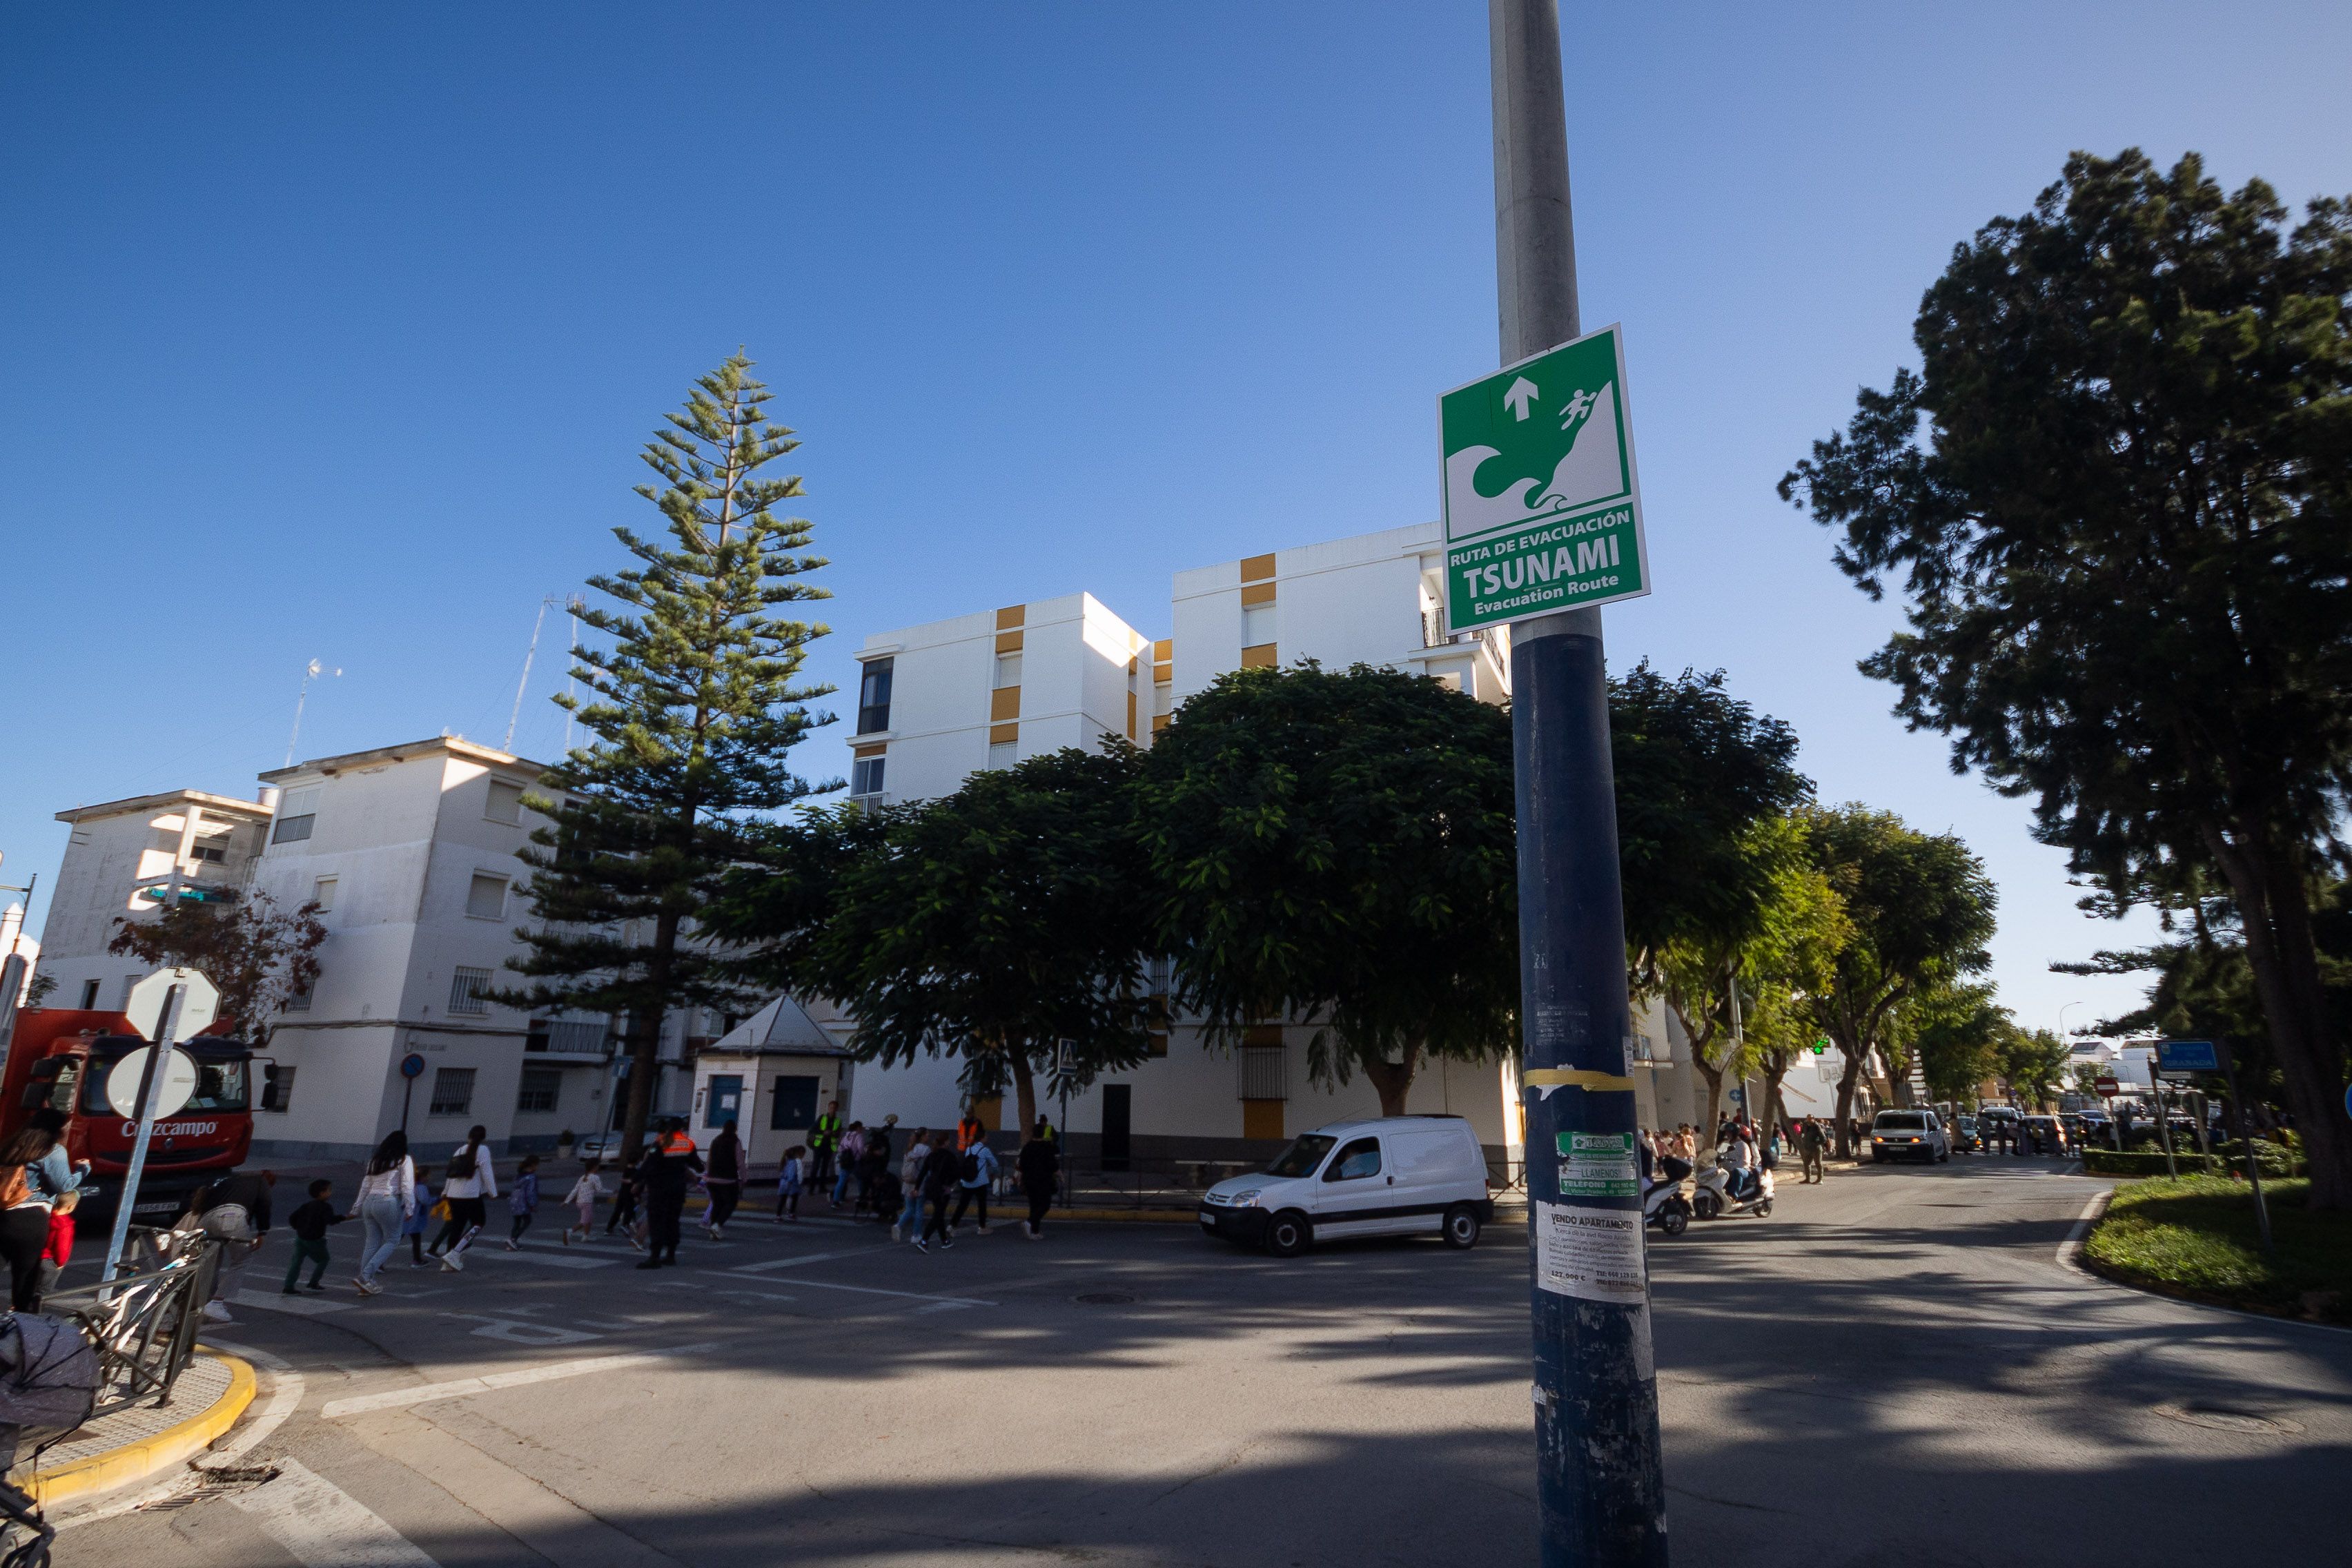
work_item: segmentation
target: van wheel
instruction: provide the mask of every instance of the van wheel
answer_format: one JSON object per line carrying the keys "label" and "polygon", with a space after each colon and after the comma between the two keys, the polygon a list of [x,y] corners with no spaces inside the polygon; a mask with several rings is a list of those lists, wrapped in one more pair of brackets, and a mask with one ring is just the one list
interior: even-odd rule
{"label": "van wheel", "polygon": [[1950,1156],[1950,1152],[1948,1149],[1936,1155],[1937,1163],[1948,1163]]}
{"label": "van wheel", "polygon": [[1712,1220],[1719,1216],[1722,1209],[1721,1199],[1710,1189],[1703,1189],[1695,1195],[1694,1205],[1697,1217],[1703,1220]]}
{"label": "van wheel", "polygon": [[1443,1223],[1443,1237],[1449,1247],[1466,1249],[1475,1246],[1480,1234],[1481,1223],[1475,1210],[1466,1204],[1456,1205],[1445,1212]]}
{"label": "van wheel", "polygon": [[1275,1215],[1268,1226],[1265,1240],[1266,1251],[1278,1258],[1297,1257],[1307,1250],[1311,1242],[1311,1229],[1305,1216],[1296,1212],[1286,1211]]}

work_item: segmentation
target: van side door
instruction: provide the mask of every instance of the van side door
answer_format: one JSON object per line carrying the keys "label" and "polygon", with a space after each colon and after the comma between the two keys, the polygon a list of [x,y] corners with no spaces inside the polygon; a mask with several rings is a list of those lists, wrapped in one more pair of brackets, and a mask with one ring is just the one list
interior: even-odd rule
{"label": "van side door", "polygon": [[1325,1165],[1314,1190],[1314,1227],[1318,1238],[1378,1234],[1390,1223],[1393,1177],[1385,1162],[1380,1137],[1367,1134],[1349,1140],[1339,1148]]}

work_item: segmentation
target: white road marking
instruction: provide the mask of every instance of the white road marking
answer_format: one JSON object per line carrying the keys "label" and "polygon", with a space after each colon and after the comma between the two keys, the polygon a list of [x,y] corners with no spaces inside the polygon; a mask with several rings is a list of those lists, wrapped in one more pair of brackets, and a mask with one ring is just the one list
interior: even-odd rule
{"label": "white road marking", "polygon": [[525,1345],[541,1346],[583,1343],[604,1338],[604,1334],[520,1319],[451,1311],[444,1316],[481,1324],[469,1331],[475,1336],[490,1338]]}
{"label": "white road marking", "polygon": [[717,1342],[706,1342],[660,1350],[589,1358],[410,1387],[327,1402],[320,1411],[322,1417],[331,1419],[378,1410],[468,1396],[501,1389],[569,1378],[698,1353],[717,1348]]}
{"label": "white road marking", "polygon": [[358,1303],[307,1294],[289,1296],[278,1293],[256,1290],[239,1290],[227,1299],[239,1305],[302,1316],[322,1315],[352,1310]]}
{"label": "white road marking", "polygon": [[59,1531],[131,1512],[203,1485],[207,1469],[236,1463],[273,1433],[296,1411],[305,1394],[305,1378],[289,1363],[265,1350],[205,1336],[204,1347],[244,1358],[269,1373],[272,1394],[262,1413],[218,1444],[205,1457],[190,1459],[188,1469],[157,1486],[110,1500],[103,1506],[52,1520]]}
{"label": "white road marking", "polygon": [[[796,1278],[793,1280],[796,1288],[823,1289],[963,1306],[994,1307],[997,1303],[982,1300],[851,1285]],[[703,1269],[697,1272],[721,1278],[740,1278],[744,1271]]]}
{"label": "white road marking", "polygon": [[769,1260],[765,1262],[735,1266],[734,1272],[750,1274],[793,1268],[800,1265],[855,1256],[879,1248],[859,1248],[856,1249],[817,1253]]}
{"label": "white road marking", "polygon": [[307,1568],[439,1568],[435,1561],[392,1528],[382,1518],[328,1480],[291,1458],[278,1461],[279,1476],[262,1486],[227,1500]]}
{"label": "white road marking", "polygon": [[499,1263],[519,1263],[572,1269],[593,1269],[613,1267],[621,1261],[620,1258],[579,1256],[575,1253],[518,1251],[509,1254],[500,1246],[484,1247],[478,1245],[465,1252],[465,1266],[470,1268],[487,1259]]}
{"label": "white road marking", "polygon": [[2059,1267],[2079,1277],[2095,1279],[2076,1261],[2076,1254],[2084,1238],[2113,1196],[2113,1188],[2093,1194],[2076,1221],[2056,1249],[2055,1259]]}

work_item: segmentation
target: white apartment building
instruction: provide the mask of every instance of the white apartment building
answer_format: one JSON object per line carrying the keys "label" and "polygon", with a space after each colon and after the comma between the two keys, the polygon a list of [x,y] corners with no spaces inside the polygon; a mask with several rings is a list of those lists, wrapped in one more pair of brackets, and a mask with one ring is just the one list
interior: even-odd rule
{"label": "white apartment building", "polygon": [[[1085,593],[876,635],[860,653],[866,672],[853,747],[853,795],[902,803],[950,794],[974,770],[1118,733],[1147,746],[1183,701],[1231,670],[1314,659],[1333,669],[1360,663],[1427,674],[1484,701],[1507,699],[1508,629],[1450,636],[1443,626],[1442,530],[1433,522],[1246,557],[1175,574],[1166,637],[1149,639]],[[1361,1078],[1333,1090],[1307,1079],[1307,1026],[1261,1025],[1231,1054],[1207,1047],[1197,1026],[1178,1019],[1144,1066],[1104,1078],[1069,1104],[1072,1151],[1132,1160],[1255,1158],[1294,1133],[1339,1118],[1378,1115],[1377,1095]],[[1521,1136],[1515,1061],[1480,1066],[1431,1061],[1415,1080],[1408,1110],[1465,1115],[1496,1160],[1515,1159]],[[902,1127],[951,1125],[961,1110],[956,1060],[929,1059],[899,1068],[861,1064],[846,1114],[871,1121],[896,1112]],[[1688,1050],[1661,1016],[1637,1018],[1654,1060],[1638,1079],[1653,1124],[1669,1095],[1687,1100]],[[1010,1128],[1011,1108],[983,1102],[982,1121]]]}
{"label": "white apartment building", "polygon": [[[428,1152],[460,1142],[470,1125],[484,1124],[494,1147],[508,1152],[552,1150],[564,1131],[581,1135],[610,1126],[625,1092],[612,1022],[606,1015],[517,1010],[488,994],[528,984],[506,965],[527,952],[515,931],[528,916],[521,889],[529,870],[516,857],[541,819],[521,804],[544,766],[452,735],[305,762],[261,775],[278,793],[276,815],[252,880],[284,904],[317,900],[329,932],[317,984],[278,1025],[256,1130],[256,1152],[280,1157],[356,1158],[395,1126]],[[681,1111],[691,1090],[690,1057],[698,1026],[719,1033],[719,1021],[680,1015],[668,1022],[656,1111]],[[423,1068],[413,1079],[401,1068],[414,1056]]]}
{"label": "white apartment building", "polygon": [[176,880],[181,899],[222,903],[241,898],[261,848],[272,810],[270,804],[184,789],[80,806],[55,814],[71,830],[41,932],[39,973],[56,982],[47,1005],[66,1008],[119,1010],[146,968],[134,959],[106,952],[121,921],[153,921]]}

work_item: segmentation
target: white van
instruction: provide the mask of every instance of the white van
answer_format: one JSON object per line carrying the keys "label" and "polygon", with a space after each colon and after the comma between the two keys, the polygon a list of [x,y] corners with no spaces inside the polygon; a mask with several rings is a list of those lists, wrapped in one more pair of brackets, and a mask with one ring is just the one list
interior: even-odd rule
{"label": "white van", "polygon": [[1438,1234],[1452,1247],[1470,1247],[1493,1215],[1485,1155],[1466,1120],[1454,1116],[1407,1116],[1334,1123],[1301,1135],[1265,1172],[1220,1182],[1204,1194],[1197,1214],[1203,1230],[1238,1244],[1262,1246],[1278,1257],[1296,1256],[1318,1239],[1375,1235]]}

